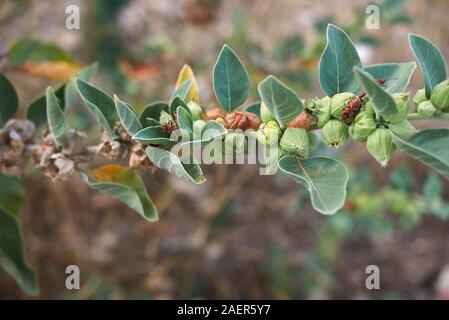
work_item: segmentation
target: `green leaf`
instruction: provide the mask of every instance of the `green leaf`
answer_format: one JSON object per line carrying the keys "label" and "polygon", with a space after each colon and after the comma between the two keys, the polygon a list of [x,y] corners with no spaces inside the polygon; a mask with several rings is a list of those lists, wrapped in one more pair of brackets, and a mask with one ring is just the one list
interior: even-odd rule
{"label": "green leaf", "polygon": [[125,103],[119,99],[115,94],[114,96],[114,100],[118,116],[123,126],[128,133],[132,136],[142,129],[142,126],[138,118],[133,109],[129,104]]}
{"label": "green leaf", "polygon": [[202,128],[201,136],[196,136],[196,132],[195,134],[194,132],[193,139],[185,142],[182,143],[184,144],[194,144],[213,141],[214,139],[225,135],[228,133],[227,129],[222,126],[221,124],[216,121],[212,120],[209,120],[205,125],[203,129]]}
{"label": "green leaf", "polygon": [[434,172],[430,173],[424,185],[422,193],[423,193],[423,197],[426,204],[426,205],[430,207],[441,200],[442,193],[443,191],[443,187],[439,177]]}
{"label": "green leaf", "polygon": [[409,34],[409,43],[416,58],[424,78],[426,98],[430,98],[431,92],[434,87],[441,82],[447,79],[447,72],[445,60],[440,51],[431,41],[423,37],[413,34]]}
{"label": "green leaf", "polygon": [[158,221],[158,215],[157,210],[150,198],[149,198],[144,184],[139,174],[126,168],[113,165],[108,165],[95,170],[92,172],[96,179],[91,178],[84,173],[80,172],[80,176],[84,182],[94,189],[101,191],[118,200],[124,203],[148,221]]}
{"label": "green leaf", "polygon": [[248,96],[249,90],[249,77],[244,65],[237,55],[228,45],[224,45],[220,53],[213,70],[213,86],[215,95],[222,108],[228,112],[230,112],[244,103]]}
{"label": "green leaf", "polygon": [[431,167],[446,178],[449,179],[449,147],[449,128],[434,128],[421,131],[415,135],[408,141],[403,140],[396,136],[393,137],[395,143],[399,150]]}
{"label": "green leaf", "polygon": [[179,106],[180,107],[181,107],[190,114],[191,113],[190,109],[183,99],[179,96],[175,96],[170,104],[169,111],[170,114],[172,114],[176,112]]}
{"label": "green leaf", "polygon": [[30,38],[22,38],[14,43],[11,47],[9,51],[9,57],[11,65],[17,67],[28,61],[40,62],[49,61],[62,61],[70,63],[76,63],[76,62],[72,55],[55,44],[47,42],[42,42],[38,40]]}
{"label": "green leaf", "polygon": [[174,154],[167,150],[162,149],[150,146],[146,148],[147,155],[154,165],[161,169],[165,170],[175,175],[180,178],[196,184],[200,184],[206,181],[203,175],[201,168],[196,161],[184,161]]}
{"label": "green leaf", "polygon": [[193,80],[191,79],[187,79],[187,80],[183,82],[179,88],[175,90],[172,96],[173,98],[177,96],[179,96],[182,100],[186,100],[186,99],[188,96],[193,83]]}
{"label": "green leaf", "polygon": [[281,125],[284,126],[290,121],[294,119],[298,114],[304,110],[303,104],[294,91],[285,85],[274,76],[270,75],[258,85],[258,90],[263,102]]}
{"label": "green leaf", "polygon": [[154,122],[147,120],[149,119],[153,119],[159,122],[159,118],[162,111],[164,111],[168,112],[169,108],[168,104],[165,102],[160,101],[152,103],[151,103],[144,107],[139,116],[139,119],[143,127],[153,126]]}
{"label": "green leaf", "polygon": [[153,127],[148,127],[141,130],[136,133],[132,138],[133,139],[145,144],[150,144],[163,145],[172,146],[178,143],[178,141],[170,138],[170,134],[162,130],[160,125]]}
{"label": "green leaf", "polygon": [[297,182],[301,184],[309,191],[311,198],[313,207],[322,214],[333,214],[337,211],[342,208],[345,202],[347,184],[349,177],[348,172],[344,165],[334,159],[326,157],[314,157],[304,160],[300,160],[296,157],[292,156],[285,156],[279,160],[279,167],[281,171],[292,178]]}
{"label": "green leaf", "polygon": [[69,136],[68,138],[69,126],[66,117],[59,104],[56,96],[54,91],[50,86],[46,90],[46,104],[47,118],[49,129],[53,136],[56,145],[61,146],[66,145],[68,142]]}
{"label": "green leaf", "polygon": [[329,24],[326,33],[327,41],[327,45],[321,56],[319,66],[319,78],[321,87],[327,96],[331,97],[338,93],[347,92],[358,93],[360,87],[353,72],[353,67],[362,67],[361,61],[352,41],[346,33],[335,25]]}
{"label": "green leaf", "polygon": [[361,69],[356,67],[354,68],[354,72],[357,78],[365,90],[376,111],[376,113],[382,116],[388,116],[397,115],[398,111],[396,104],[392,96],[379,86],[374,78],[366,72]]}
{"label": "green leaf", "polygon": [[8,273],[13,277],[24,291],[32,295],[39,295],[39,290],[36,275],[34,271],[29,266],[26,260],[24,242],[20,225],[18,220],[10,213],[3,208],[0,207],[0,264],[4,269]]}
{"label": "green leaf", "polygon": [[115,107],[114,100],[110,96],[100,89],[82,80],[77,78],[76,83],[78,91],[85,103],[86,108],[90,111],[100,125],[107,130],[109,134],[113,137],[115,137],[113,130],[115,123],[118,119]]}
{"label": "green leaf", "polygon": [[17,112],[19,106],[19,102],[17,94],[15,89],[11,82],[4,75],[0,73],[0,128]]}
{"label": "green leaf", "polygon": [[181,106],[177,108],[177,120],[178,126],[181,132],[182,137],[190,139],[192,137],[193,133],[193,120],[189,112],[188,112]]}
{"label": "green leaf", "polygon": [[[76,86],[76,80],[74,79],[65,85],[64,92],[65,110],[69,110],[76,102],[79,97]],[[98,65],[99,64],[95,63],[83,69],[78,73],[76,77],[86,82],[90,81],[93,76],[97,73]]]}
{"label": "green leaf", "polygon": [[19,212],[20,208],[25,204],[26,195],[24,187],[22,181],[15,177],[5,175],[0,173],[0,185],[2,186],[0,192],[0,207],[2,207],[16,216]]}
{"label": "green leaf", "polygon": [[370,65],[365,67],[363,69],[376,79],[380,79],[386,81],[382,86],[387,92],[391,94],[405,91],[409,84],[412,76],[416,68],[416,62],[408,62],[406,63],[391,63]]}
{"label": "green leaf", "polygon": [[262,102],[258,101],[246,107],[245,110],[246,112],[250,112],[256,114],[259,118],[260,116],[260,107],[261,103]]}
{"label": "green leaf", "polygon": [[[37,128],[47,123],[46,99],[46,95],[42,95],[31,102],[32,103],[28,106],[27,113],[27,119],[33,122]],[[65,85],[61,85],[55,92],[55,94],[58,99],[59,105],[64,112],[64,91]]]}

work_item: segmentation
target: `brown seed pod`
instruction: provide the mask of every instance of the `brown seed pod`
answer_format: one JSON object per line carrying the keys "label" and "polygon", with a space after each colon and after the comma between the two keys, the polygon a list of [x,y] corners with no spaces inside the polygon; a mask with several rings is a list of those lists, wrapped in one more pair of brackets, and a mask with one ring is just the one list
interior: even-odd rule
{"label": "brown seed pod", "polygon": [[261,119],[254,114],[250,112],[242,112],[236,111],[226,115],[225,120],[227,128],[234,130],[239,129],[244,131],[248,129],[258,130],[261,124]]}
{"label": "brown seed pod", "polygon": [[130,168],[146,170],[148,170],[152,168],[152,163],[149,159],[147,155],[143,146],[139,144],[133,146],[130,156],[129,163]]}
{"label": "brown seed pod", "polygon": [[32,141],[32,137],[35,131],[35,126],[31,121],[25,120],[20,120],[12,119],[7,122],[4,128],[0,129],[0,171],[7,175],[12,175],[16,176],[21,175],[26,162],[23,156],[26,149],[26,145]]}
{"label": "brown seed pod", "polygon": [[225,118],[226,116],[226,112],[222,109],[217,107],[217,108],[210,109],[205,111],[203,115],[204,120],[215,120],[218,118]]}
{"label": "brown seed pod", "polygon": [[303,111],[294,119],[288,123],[287,127],[296,128],[302,128],[306,130],[309,130],[311,125],[312,120],[310,115],[307,112]]}

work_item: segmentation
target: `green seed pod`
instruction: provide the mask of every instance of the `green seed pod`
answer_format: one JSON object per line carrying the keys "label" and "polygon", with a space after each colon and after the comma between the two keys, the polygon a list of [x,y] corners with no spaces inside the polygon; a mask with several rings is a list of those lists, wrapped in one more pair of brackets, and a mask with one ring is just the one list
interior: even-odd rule
{"label": "green seed pod", "polygon": [[352,138],[356,141],[365,142],[370,134],[375,130],[377,126],[376,122],[374,118],[371,114],[365,112],[361,112],[363,113],[358,114],[355,119],[353,125],[349,129],[349,133]]}
{"label": "green seed pod", "polygon": [[371,101],[367,101],[364,105],[363,110],[366,114],[371,114],[369,115],[375,116],[375,110],[373,104],[372,105]]}
{"label": "green seed pod", "polygon": [[267,123],[264,128],[265,138],[265,143],[269,145],[272,145],[278,142],[281,137],[282,131],[277,121],[273,120]]}
{"label": "green seed pod", "polygon": [[388,129],[383,128],[381,129],[377,129],[368,137],[367,142],[367,150],[381,165],[382,167],[386,167],[395,149],[395,146],[393,142],[393,136],[392,132]]}
{"label": "green seed pod", "polygon": [[325,126],[321,130],[321,136],[325,143],[330,146],[336,148],[342,145],[347,141],[348,137],[348,127],[344,122],[340,120],[332,119],[327,122]]}
{"label": "green seed pod", "polygon": [[309,148],[309,137],[306,130],[302,128],[287,128],[284,132],[280,141],[280,145],[282,149],[289,153],[295,154],[304,159],[308,158]]}
{"label": "green seed pod", "polygon": [[424,101],[428,100],[425,94],[425,89],[423,88],[421,89],[420,89],[416,92],[414,97],[413,99],[413,103],[414,111],[417,112],[419,104]]}
{"label": "green seed pod", "polygon": [[412,136],[417,133],[417,130],[409,121],[405,120],[403,122],[392,124],[388,128],[396,135],[402,138],[407,138]]}
{"label": "green seed pod", "polygon": [[436,108],[441,110],[449,107],[449,80],[445,80],[433,88],[431,95],[431,101],[432,103]]}
{"label": "green seed pod", "polygon": [[170,114],[165,111],[162,111],[160,115],[159,122],[162,124],[164,124],[169,122],[173,120],[173,118]]}
{"label": "green seed pod", "polygon": [[187,105],[191,112],[192,119],[195,121],[195,120],[199,120],[202,119],[203,111],[200,105],[197,103],[193,101],[190,101]]}
{"label": "green seed pod", "polygon": [[194,140],[198,140],[200,139],[205,126],[206,126],[206,121],[202,120],[195,120],[193,123],[193,134]]}
{"label": "green seed pod", "polygon": [[261,103],[260,108],[260,115],[263,123],[266,124],[270,121],[277,121],[275,117],[266,106],[264,103]]}
{"label": "green seed pod", "polygon": [[331,116],[330,101],[332,100],[328,97],[326,97],[322,99],[321,100],[316,98],[312,99],[307,102],[307,109],[309,109],[316,118],[317,120],[318,127],[322,128],[326,123],[330,120]]}
{"label": "green seed pod", "polygon": [[341,119],[342,117],[343,110],[347,107],[348,103],[356,96],[352,93],[348,92],[345,92],[334,95],[331,100],[331,116],[337,119]]}
{"label": "green seed pod", "polygon": [[437,110],[430,100],[428,100],[419,104],[417,111],[418,115],[422,118],[428,119],[433,117],[434,115]]}
{"label": "green seed pod", "polygon": [[391,123],[397,123],[401,122],[405,120],[409,111],[409,93],[396,93],[392,95],[394,99],[398,110],[398,113],[394,115],[390,116],[384,117],[385,120]]}

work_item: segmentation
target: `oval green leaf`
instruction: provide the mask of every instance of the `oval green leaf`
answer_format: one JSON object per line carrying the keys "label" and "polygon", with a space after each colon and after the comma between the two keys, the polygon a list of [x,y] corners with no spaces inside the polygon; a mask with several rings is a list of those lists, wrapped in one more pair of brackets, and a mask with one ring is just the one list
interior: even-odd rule
{"label": "oval green leaf", "polygon": [[323,214],[333,214],[343,207],[346,197],[346,189],[349,176],[348,172],[344,165],[338,161],[334,159],[326,157],[314,157],[304,160],[300,160],[294,156],[285,156],[279,160],[278,166],[282,172],[292,178],[297,182],[301,184],[309,191],[314,209]]}
{"label": "oval green leaf", "polygon": [[153,127],[148,127],[141,130],[136,133],[132,138],[133,139],[138,141],[144,144],[150,144],[161,145],[172,146],[178,143],[178,141],[170,138],[170,134],[162,130],[161,126],[155,126]]}
{"label": "oval green leaf", "polygon": [[19,221],[11,213],[7,212],[4,208],[0,207],[0,264],[4,269],[8,273],[13,277],[24,291],[32,295],[37,295],[39,291],[36,274],[29,266],[26,260],[25,246]]}
{"label": "oval green leaf", "polygon": [[[64,97],[65,105],[63,109],[68,110],[75,104],[79,97],[76,86],[76,80],[74,79],[65,85],[64,92]],[[78,73],[76,77],[82,80],[87,82],[91,80],[91,79],[96,73],[98,69],[98,63],[93,63],[93,64],[83,69]]]}
{"label": "oval green leaf", "polygon": [[329,23],[326,34],[327,40],[327,45],[321,56],[319,64],[319,79],[321,87],[327,96],[331,97],[338,93],[347,92],[358,93],[360,87],[353,73],[353,68],[362,66],[359,56],[355,48],[353,43],[347,34],[341,29]]}
{"label": "oval green leaf", "polygon": [[145,106],[141,112],[139,116],[139,119],[141,123],[144,128],[146,127],[153,126],[154,122],[153,121],[149,121],[148,119],[152,119],[157,121],[159,124],[159,120],[161,112],[164,111],[168,112],[169,108],[168,104],[166,102],[158,101],[157,102],[151,103]]}
{"label": "oval green leaf", "polygon": [[137,116],[132,108],[129,104],[125,103],[119,99],[115,94],[114,96],[114,100],[117,113],[120,120],[123,126],[128,133],[132,136],[142,129],[142,126]]}
{"label": "oval green leaf", "polygon": [[69,139],[68,135],[69,131],[69,126],[65,114],[62,110],[59,104],[58,99],[55,94],[54,90],[50,86],[46,90],[46,108],[47,118],[49,129],[57,146],[62,146],[67,144]]}
{"label": "oval green leaf", "polygon": [[100,170],[106,173],[95,174],[101,179],[95,180],[84,173],[80,172],[81,177],[84,182],[94,189],[101,191],[118,200],[124,203],[148,221],[158,221],[158,211],[148,195],[144,184],[140,175],[135,172],[122,167],[107,165],[94,171]]}
{"label": "oval green leaf", "polygon": [[191,88],[192,88],[193,80],[191,79],[187,79],[187,80],[183,82],[179,88],[175,90],[172,96],[172,98],[178,96],[185,101],[188,96]]}
{"label": "oval green leaf", "polygon": [[386,92],[391,94],[395,93],[404,92],[408,86],[410,82],[412,76],[416,68],[416,62],[407,62],[405,63],[391,63],[370,65],[365,67],[363,69],[376,79],[380,79],[385,81],[382,87],[384,87]]}
{"label": "oval green leaf", "polygon": [[113,130],[115,123],[118,119],[115,107],[114,100],[110,96],[100,89],[86,82],[81,79],[77,78],[76,83],[78,91],[82,98],[84,102],[86,107],[92,114],[100,125],[107,130],[112,137],[116,136]]}
{"label": "oval green leaf", "polygon": [[425,84],[425,89],[426,97],[430,99],[431,92],[434,87],[441,82],[447,79],[447,70],[444,58],[439,49],[429,40],[423,37],[413,34],[409,34],[409,44],[417,60],[423,76]]}
{"label": "oval green leaf", "polygon": [[229,46],[225,44],[222,49],[216,62],[213,71],[213,86],[215,95],[222,108],[228,112],[230,112],[244,103],[248,96],[249,90],[249,77],[246,69],[242,62],[234,51]]}
{"label": "oval green leaf", "polygon": [[189,162],[185,161],[183,162],[179,157],[167,150],[162,149],[150,146],[149,145],[146,149],[147,155],[154,165],[161,169],[165,170],[175,175],[180,178],[196,184],[202,184],[206,180],[198,163],[194,160]]}
{"label": "oval green leaf", "polygon": [[397,114],[398,110],[395,102],[392,96],[377,84],[375,79],[370,75],[358,67],[354,68],[354,72],[357,78],[366,92],[376,111],[376,113],[382,116],[391,116]]}
{"label": "oval green leaf", "polygon": [[303,104],[294,91],[284,84],[274,76],[270,75],[258,85],[258,90],[263,102],[281,125],[284,126],[290,121],[294,119],[298,114],[304,110]]}
{"label": "oval green leaf", "polygon": [[261,102],[259,101],[257,102],[256,102],[247,106],[245,109],[246,112],[250,112],[256,114],[259,118],[260,116],[260,108]]}
{"label": "oval green leaf", "polygon": [[406,141],[394,135],[394,141],[399,150],[422,162],[442,175],[449,180],[449,128],[434,128],[430,129],[424,130],[416,134],[408,141]]}
{"label": "oval green leaf", "polygon": [[178,126],[181,132],[182,137],[185,138],[189,139],[192,137],[193,133],[193,120],[189,112],[187,112],[182,106],[178,107],[176,112],[177,114],[177,120]]}
{"label": "oval green leaf", "polygon": [[7,77],[0,73],[0,126],[3,126],[16,112],[19,106],[19,102],[17,93],[14,87]]}
{"label": "oval green leaf", "polygon": [[[47,123],[46,99],[46,95],[42,95],[31,102],[32,103],[28,106],[27,113],[27,119],[33,122],[37,128]],[[65,85],[61,85],[55,92],[55,94],[58,99],[59,105],[64,112],[64,107],[65,103],[64,102],[64,91]]]}

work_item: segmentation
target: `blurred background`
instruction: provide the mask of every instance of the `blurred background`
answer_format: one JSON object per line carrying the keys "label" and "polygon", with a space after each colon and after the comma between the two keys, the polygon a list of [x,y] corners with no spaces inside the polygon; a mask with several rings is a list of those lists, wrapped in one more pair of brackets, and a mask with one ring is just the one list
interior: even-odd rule
{"label": "blurred background", "polygon": [[[200,186],[194,186],[161,172],[142,173],[149,192],[160,212],[160,222],[148,224],[124,205],[103,194],[91,190],[76,177],[66,182],[53,183],[31,168],[22,181],[0,175],[0,198],[9,200],[22,221],[30,264],[37,270],[41,288],[40,298],[61,299],[163,299],[186,298],[235,299],[362,299],[449,298],[449,183],[413,159],[396,154],[387,169],[382,169],[369,155],[362,144],[352,142],[336,153],[322,147],[319,152],[339,157],[349,166],[351,173],[348,198],[344,208],[334,216],[322,216],[311,208],[306,190],[280,175],[260,176],[258,166],[209,166],[203,168],[208,181]],[[256,84],[271,73],[287,83],[303,98],[323,96],[317,80],[317,63],[326,43],[325,32],[328,23],[333,22],[348,32],[356,44],[364,64],[413,61],[407,41],[408,32],[421,34],[435,42],[449,60],[449,2],[444,0],[388,0],[375,2],[380,10],[380,29],[368,30],[365,26],[367,1],[257,0],[251,1],[225,0],[125,0],[61,1],[1,0],[0,5],[0,68],[16,85],[21,101],[20,116],[26,116],[28,105],[50,85],[56,86],[72,77],[73,71],[97,61],[100,73],[92,80],[110,93],[116,93],[139,109],[150,102],[169,99],[183,63],[191,64],[199,83],[201,104],[206,108],[215,106],[211,82],[212,67],[222,45],[226,42],[233,47],[248,68],[252,82],[251,101],[257,101]],[[8,57],[7,51],[19,42],[52,43],[62,50],[60,54],[43,67]],[[0,298],[29,298],[6,273],[0,270]],[[98,129],[90,130],[93,122],[78,102],[70,111],[71,124],[98,136]],[[81,290],[71,292],[65,288],[65,267],[72,264],[79,265],[81,272]],[[380,267],[380,290],[367,290],[365,269],[369,264]],[[79,30],[67,30],[67,5],[78,5],[81,16]],[[410,87],[412,94],[424,85],[417,69]],[[423,128],[431,125],[422,120],[417,126]],[[104,163],[99,159],[92,169]]]}

